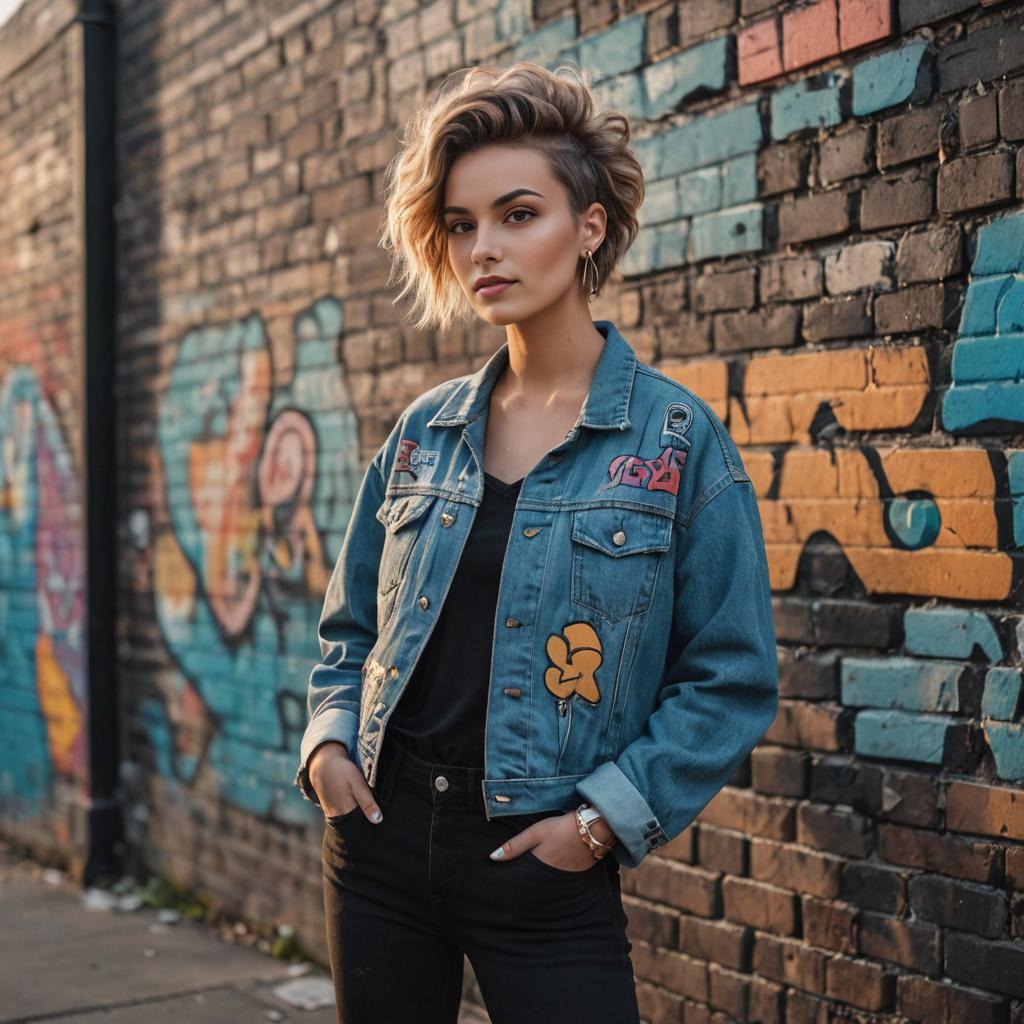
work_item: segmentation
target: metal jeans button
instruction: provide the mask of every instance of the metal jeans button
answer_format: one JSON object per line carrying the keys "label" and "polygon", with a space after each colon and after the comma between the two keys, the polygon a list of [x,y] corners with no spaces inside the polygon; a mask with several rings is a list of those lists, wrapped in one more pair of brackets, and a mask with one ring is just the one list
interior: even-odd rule
{"label": "metal jeans button", "polygon": [[442,775],[438,775],[435,780],[435,786],[438,791],[443,792],[448,788],[449,784],[447,779]]}

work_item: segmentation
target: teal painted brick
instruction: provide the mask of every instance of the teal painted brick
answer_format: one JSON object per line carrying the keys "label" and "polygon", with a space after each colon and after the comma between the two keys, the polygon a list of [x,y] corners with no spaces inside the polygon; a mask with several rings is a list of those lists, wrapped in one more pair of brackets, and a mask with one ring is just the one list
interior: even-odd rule
{"label": "teal painted brick", "polygon": [[532,61],[553,69],[555,65],[564,59],[564,51],[576,43],[577,33],[576,17],[569,14],[525,36],[513,48],[513,60],[517,62],[525,60]]}
{"label": "teal painted brick", "polygon": [[892,710],[866,710],[857,714],[854,725],[854,748],[857,755],[941,765],[946,733],[953,724],[953,720],[943,716]]}
{"label": "teal painted brick", "polygon": [[722,165],[722,196],[721,205],[725,207],[735,206],[755,200],[758,194],[757,167],[757,156],[752,153],[740,156],[728,161]]}
{"label": "teal painted brick", "polygon": [[640,274],[670,266],[678,266],[684,262],[688,225],[684,219],[670,223],[642,227],[620,265],[623,274]]}
{"label": "teal painted brick", "polygon": [[1009,781],[1024,781],[1024,725],[989,720],[983,723],[983,730],[995,760],[997,777]]}
{"label": "teal painted brick", "polygon": [[979,231],[977,238],[977,251],[971,272],[976,275],[989,275],[1011,273],[1024,269],[1024,214],[1016,214],[1003,217],[988,224]]}
{"label": "teal painted brick", "polygon": [[763,138],[763,130],[756,104],[749,104],[712,116],[701,116],[692,121],[658,135],[660,149],[657,161],[657,176],[665,177],[701,167],[719,163],[736,156],[758,151]]}
{"label": "teal painted brick", "polygon": [[988,616],[982,612],[968,609],[951,608],[919,609],[911,608],[904,614],[905,648],[909,653],[935,657],[957,658],[968,659],[977,644],[991,662],[1002,658],[1002,649],[994,627]]}
{"label": "teal painted brick", "polygon": [[860,62],[853,68],[853,85],[852,104],[854,116],[863,116],[908,101],[924,100],[930,93],[930,74],[927,61],[928,47],[925,42],[916,41],[904,47]]}
{"label": "teal painted brick", "polygon": [[529,5],[526,0],[501,0],[495,12],[496,40],[501,41],[518,41],[525,37],[530,31]]}
{"label": "teal painted brick", "polygon": [[968,288],[959,329],[959,335],[986,335],[995,333],[997,326],[997,312],[1004,293],[1011,288],[1014,278],[1010,275],[997,276],[973,279]]}
{"label": "teal painted brick", "polygon": [[1006,290],[1002,293],[997,310],[997,330],[1000,335],[1016,332],[1024,330],[1024,280],[1020,277],[1014,277]]}
{"label": "teal painted brick", "polygon": [[698,93],[720,91],[726,87],[729,55],[729,37],[723,36],[651,64],[643,70],[643,83],[646,100],[645,115],[648,119],[656,119],[674,111],[682,101]]}
{"label": "teal painted brick", "polygon": [[608,78],[593,86],[593,91],[600,106],[620,111],[633,121],[641,121],[644,117],[644,104],[643,89],[639,73],[627,73]]}
{"label": "teal painted brick", "polygon": [[657,225],[656,229],[657,237],[655,268],[660,270],[670,267],[680,266],[686,262],[686,251],[688,231],[688,226],[684,220],[673,223]]}
{"label": "teal painted brick", "polygon": [[909,658],[867,659],[848,657],[841,660],[841,698],[843,705],[939,712],[953,712],[959,710],[958,682],[965,669],[962,664],[950,662],[925,662]]}
{"label": "teal painted brick", "polygon": [[1024,378],[1024,334],[994,337],[963,337],[955,343],[953,351],[952,370],[953,379],[958,383],[1009,380]]}
{"label": "teal painted brick", "polygon": [[641,225],[655,224],[678,219],[681,213],[676,179],[669,178],[656,181],[651,183],[646,186],[644,201],[639,211],[638,217]]}
{"label": "teal painted brick", "polygon": [[581,67],[592,75],[592,82],[639,68],[644,62],[644,40],[645,18],[641,15],[635,15],[626,18],[609,29],[582,39],[578,45]]}
{"label": "teal painted brick", "polygon": [[771,134],[773,139],[780,140],[795,132],[806,129],[838,124],[842,118],[840,106],[840,78],[830,73],[802,80],[778,90],[771,98]]}
{"label": "teal painted brick", "polygon": [[1014,542],[1017,547],[1024,547],[1024,451],[1018,451],[1009,454],[1007,473],[1010,491],[1013,496],[1013,520]]}
{"label": "teal painted brick", "polygon": [[1001,384],[987,383],[975,385],[954,386],[947,391],[942,406],[942,420],[944,429],[954,432],[992,420],[1014,423],[1024,423],[1024,383]]}
{"label": "teal painted brick", "polygon": [[993,667],[986,674],[981,709],[984,716],[1011,722],[1018,716],[1024,682],[1021,669],[1006,667]]}
{"label": "teal painted brick", "polygon": [[686,216],[718,210],[722,204],[722,177],[720,168],[716,166],[693,171],[677,177],[680,213]]}
{"label": "teal painted brick", "polygon": [[759,250],[763,244],[762,230],[763,216],[761,203],[747,205],[696,216],[692,221],[689,252],[691,261],[698,261],[720,256]]}
{"label": "teal painted brick", "polygon": [[659,177],[659,167],[663,145],[663,139],[659,136],[650,136],[630,140],[630,148],[640,164],[645,178],[645,182],[649,183]]}

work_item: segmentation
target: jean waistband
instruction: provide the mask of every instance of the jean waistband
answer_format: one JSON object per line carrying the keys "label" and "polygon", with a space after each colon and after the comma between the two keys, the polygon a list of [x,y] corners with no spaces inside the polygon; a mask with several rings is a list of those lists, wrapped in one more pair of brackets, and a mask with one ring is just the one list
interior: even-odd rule
{"label": "jean waistband", "polygon": [[482,787],[484,773],[482,769],[433,763],[422,758],[385,736],[379,770],[382,786],[381,799],[387,799],[396,783],[429,799],[442,799],[448,803],[460,805],[472,810],[484,810]]}

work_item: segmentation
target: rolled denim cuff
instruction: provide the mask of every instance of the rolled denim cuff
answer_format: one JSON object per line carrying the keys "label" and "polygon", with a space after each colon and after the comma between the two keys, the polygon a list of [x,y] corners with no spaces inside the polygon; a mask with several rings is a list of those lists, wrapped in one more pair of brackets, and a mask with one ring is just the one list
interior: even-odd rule
{"label": "rolled denim cuff", "polygon": [[637,867],[649,852],[668,841],[668,837],[648,803],[616,763],[608,761],[603,764],[575,785],[577,792],[601,812],[603,818],[618,838],[612,849],[612,854],[620,864],[632,868]]}
{"label": "rolled denim cuff", "polygon": [[326,741],[342,742],[350,753],[355,749],[358,730],[358,718],[352,711],[342,708],[325,708],[309,722],[302,738],[300,748],[300,764],[295,777],[295,783],[305,798],[320,806],[320,802],[310,781],[308,771],[308,762],[315,750]]}

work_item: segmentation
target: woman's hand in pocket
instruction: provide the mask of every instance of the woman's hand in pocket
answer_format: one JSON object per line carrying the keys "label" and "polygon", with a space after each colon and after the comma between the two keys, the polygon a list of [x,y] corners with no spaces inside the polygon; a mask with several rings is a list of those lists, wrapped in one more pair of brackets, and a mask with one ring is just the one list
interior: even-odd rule
{"label": "woman's hand in pocket", "polygon": [[357,805],[371,822],[379,825],[382,815],[372,790],[361,772],[351,759],[344,744],[329,741],[317,748],[311,757],[308,767],[309,777],[326,817],[336,817],[355,810]]}

